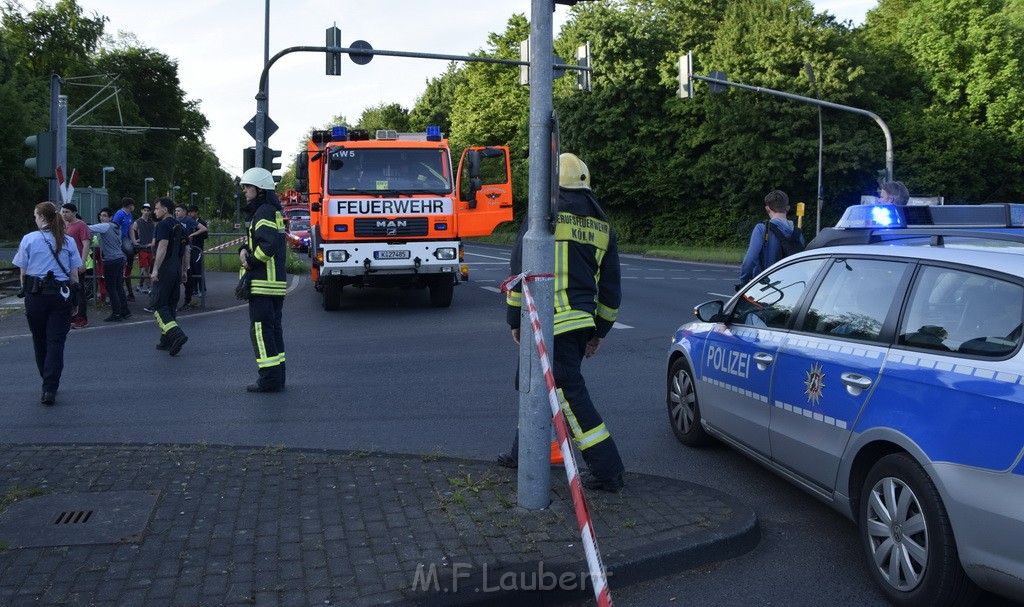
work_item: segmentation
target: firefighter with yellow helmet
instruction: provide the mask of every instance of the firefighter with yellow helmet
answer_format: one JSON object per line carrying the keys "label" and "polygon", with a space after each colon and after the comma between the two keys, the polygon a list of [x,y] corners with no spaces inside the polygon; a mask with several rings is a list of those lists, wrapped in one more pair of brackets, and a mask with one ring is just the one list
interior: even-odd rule
{"label": "firefighter with yellow helmet", "polygon": [[[554,342],[552,367],[561,408],[589,470],[580,479],[585,488],[614,492],[622,489],[624,466],[614,441],[591,399],[581,372],[582,360],[595,354],[615,322],[621,301],[620,266],[615,235],[590,187],[590,172],[581,159],[569,152],[559,156],[559,199],[555,233]],[[521,287],[517,286],[507,294],[507,320],[515,342],[519,344],[522,309]],[[511,257],[511,275],[518,275],[522,270],[522,242],[529,222],[524,220]],[[518,434],[510,452],[499,456],[498,463],[507,467],[518,466]]]}
{"label": "firefighter with yellow helmet", "polygon": [[255,167],[245,171],[240,181],[246,201],[245,212],[248,223],[247,240],[239,249],[240,262],[251,279],[251,293],[249,297],[250,333],[259,373],[257,383],[246,386],[247,392],[277,392],[285,388],[285,355],[282,324],[283,300],[287,290],[285,229],[282,214],[283,209],[274,191],[276,185],[270,172],[263,168]]}

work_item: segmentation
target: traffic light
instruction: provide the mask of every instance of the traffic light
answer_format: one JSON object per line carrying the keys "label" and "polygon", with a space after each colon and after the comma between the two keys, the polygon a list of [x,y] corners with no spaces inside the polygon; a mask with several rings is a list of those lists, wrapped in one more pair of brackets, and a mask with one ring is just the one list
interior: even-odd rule
{"label": "traffic light", "polygon": [[264,149],[263,167],[272,174],[275,182],[279,182],[281,180],[281,176],[277,175],[273,175],[273,173],[282,167],[281,162],[274,160],[281,156],[282,152],[279,150],[275,150],[268,148]]}
{"label": "traffic light", "polygon": [[56,155],[57,149],[57,133],[53,131],[45,131],[26,137],[25,144],[35,151],[35,156],[26,159],[24,163],[26,167],[34,170],[36,177],[53,178],[57,163]]}
{"label": "traffic light", "polygon": [[693,93],[692,63],[693,58],[692,51],[679,57],[679,82],[680,86],[678,90],[679,97],[683,99],[692,97]]}
{"label": "traffic light", "polygon": [[255,147],[248,147],[243,149],[243,172],[249,170],[255,166]]}
{"label": "traffic light", "polygon": [[[341,56],[341,52],[326,52],[326,75],[341,75]],[[341,47],[341,33],[339,27],[333,26],[326,29],[326,47]]]}
{"label": "traffic light", "polygon": [[[578,47],[577,52],[577,66],[585,68],[590,68],[590,43],[586,42],[585,44]],[[579,70],[577,73],[577,80],[576,89],[582,91],[591,92],[591,71]]]}

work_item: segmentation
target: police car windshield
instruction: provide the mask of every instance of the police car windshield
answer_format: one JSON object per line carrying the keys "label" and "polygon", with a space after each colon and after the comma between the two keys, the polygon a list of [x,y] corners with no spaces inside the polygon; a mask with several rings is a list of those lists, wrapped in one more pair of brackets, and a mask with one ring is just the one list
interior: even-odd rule
{"label": "police car windshield", "polygon": [[450,168],[447,151],[443,149],[392,148],[388,149],[358,149],[336,148],[331,152],[328,164],[328,193],[333,194],[396,195],[425,193],[442,194],[451,192]]}

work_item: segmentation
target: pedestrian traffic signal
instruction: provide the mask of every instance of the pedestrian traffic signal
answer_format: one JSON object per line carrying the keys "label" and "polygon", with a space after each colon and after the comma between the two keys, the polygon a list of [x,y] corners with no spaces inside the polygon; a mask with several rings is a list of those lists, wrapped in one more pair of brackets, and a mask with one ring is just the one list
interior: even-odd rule
{"label": "pedestrian traffic signal", "polygon": [[36,177],[53,178],[57,162],[56,154],[57,150],[57,133],[53,131],[45,131],[26,137],[25,144],[34,150],[35,155],[26,159],[24,163],[26,167],[34,170]]}

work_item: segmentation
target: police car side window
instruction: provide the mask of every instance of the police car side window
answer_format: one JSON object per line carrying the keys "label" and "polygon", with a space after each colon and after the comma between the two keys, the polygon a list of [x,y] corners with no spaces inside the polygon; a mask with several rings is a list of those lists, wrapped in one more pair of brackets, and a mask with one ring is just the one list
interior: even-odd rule
{"label": "police car side window", "polygon": [[900,327],[899,343],[906,346],[987,358],[1003,358],[1015,352],[1021,342],[1024,319],[1024,286],[989,276],[951,268],[923,267],[913,287],[906,315]]}
{"label": "police car side window", "polygon": [[780,268],[767,275],[760,280],[750,284],[742,294],[733,311],[730,323],[750,326],[785,329],[801,296],[807,289],[818,270],[824,264],[824,259],[806,259]]}
{"label": "police car side window", "polygon": [[836,258],[811,302],[803,324],[803,330],[810,332],[870,341],[881,341],[881,331],[907,266],[906,262],[871,259]]}

